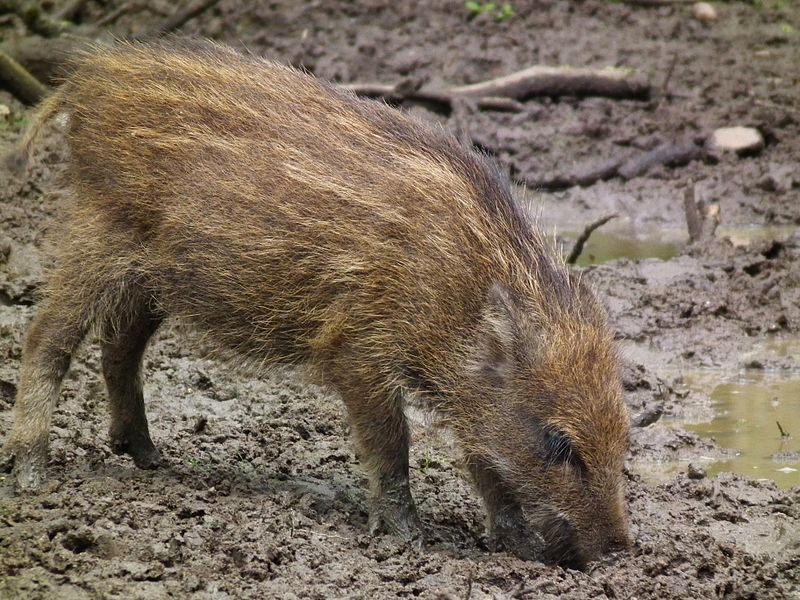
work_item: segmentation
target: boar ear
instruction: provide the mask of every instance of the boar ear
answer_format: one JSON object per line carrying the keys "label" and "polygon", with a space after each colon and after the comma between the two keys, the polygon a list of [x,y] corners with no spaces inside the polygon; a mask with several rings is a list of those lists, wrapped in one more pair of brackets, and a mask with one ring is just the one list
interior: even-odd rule
{"label": "boar ear", "polygon": [[515,320],[516,307],[510,290],[501,284],[495,283],[488,289],[483,315],[481,331],[478,347],[478,367],[482,375],[496,384],[503,384],[508,376],[508,372],[512,361],[516,327]]}

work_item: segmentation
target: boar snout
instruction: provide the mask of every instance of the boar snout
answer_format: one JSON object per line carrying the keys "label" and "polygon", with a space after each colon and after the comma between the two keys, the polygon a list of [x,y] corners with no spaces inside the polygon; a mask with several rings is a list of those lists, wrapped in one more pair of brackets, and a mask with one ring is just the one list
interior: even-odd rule
{"label": "boar snout", "polygon": [[544,541],[544,551],[541,558],[544,562],[578,570],[585,570],[588,563],[598,560],[605,554],[626,550],[632,546],[632,540],[628,529],[627,522],[621,523],[610,522],[597,524],[588,531],[583,532],[572,523],[569,516],[553,509],[539,507],[526,512],[533,529],[539,532]]}

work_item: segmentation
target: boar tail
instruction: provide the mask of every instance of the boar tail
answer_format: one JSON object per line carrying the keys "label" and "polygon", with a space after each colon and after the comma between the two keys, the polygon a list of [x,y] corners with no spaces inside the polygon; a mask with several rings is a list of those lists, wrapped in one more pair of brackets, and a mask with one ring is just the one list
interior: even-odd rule
{"label": "boar tail", "polygon": [[32,148],[47,124],[62,108],[65,94],[63,85],[47,97],[40,105],[30,124],[24,134],[4,159],[6,167],[11,174],[21,175],[27,166],[30,159]]}

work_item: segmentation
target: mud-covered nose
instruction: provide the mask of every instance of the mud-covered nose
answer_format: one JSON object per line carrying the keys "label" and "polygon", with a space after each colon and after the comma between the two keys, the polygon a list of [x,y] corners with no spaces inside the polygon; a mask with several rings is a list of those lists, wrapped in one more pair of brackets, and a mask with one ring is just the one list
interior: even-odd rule
{"label": "mud-covered nose", "polygon": [[545,562],[556,564],[573,569],[582,570],[586,567],[587,562],[584,550],[579,542],[578,534],[567,520],[559,516],[553,516],[543,524],[542,531],[546,543]]}

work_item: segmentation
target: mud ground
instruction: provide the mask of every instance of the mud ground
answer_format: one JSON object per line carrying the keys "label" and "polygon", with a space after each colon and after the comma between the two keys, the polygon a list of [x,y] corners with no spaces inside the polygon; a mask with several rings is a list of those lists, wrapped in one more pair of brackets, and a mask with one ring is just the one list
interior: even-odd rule
{"label": "mud ground", "polygon": [[[7,484],[0,486],[0,598],[439,598],[800,598],[800,488],[781,490],[771,483],[731,475],[691,478],[684,467],[657,485],[641,475],[663,462],[723,454],[721,448],[674,425],[675,420],[708,416],[709,398],[685,386],[685,374],[708,368],[728,377],[747,367],[791,375],[799,372],[796,358],[757,353],[766,343],[798,335],[800,324],[800,174],[800,109],[797,73],[800,14],[791,2],[718,2],[719,20],[707,27],[693,20],[686,5],[647,8],[601,0],[512,2],[516,15],[502,23],[488,15],[471,19],[462,2],[251,2],[225,0],[184,29],[293,63],[335,81],[473,82],[537,63],[629,67],[646,72],[661,93],[648,102],[589,99],[533,100],[518,114],[469,111],[446,117],[415,106],[408,111],[443,123],[495,154],[516,180],[530,182],[593,160],[641,152],[664,142],[703,138],[716,126],[757,126],[768,143],[758,155],[654,170],[631,181],[616,179],[552,194],[529,188],[526,195],[545,223],[570,224],[573,230],[611,211],[621,215],[612,228],[632,237],[647,231],[685,232],[682,197],[690,180],[705,200],[720,204],[721,228],[782,225],[780,236],[736,247],[723,237],[686,247],[673,260],[621,260],[583,269],[606,303],[626,356],[624,378],[634,422],[648,425],[634,428],[628,471],[635,548],[578,572],[487,552],[480,502],[459,474],[458,455],[446,434],[415,426],[412,487],[431,540],[422,551],[366,533],[365,481],[349,444],[339,399],[287,368],[256,379],[204,358],[175,327],[166,327],[147,353],[145,371],[151,431],[169,466],[147,473],[109,452],[104,390],[93,343],[76,358],[55,417],[49,483],[40,493],[15,497]],[[56,133],[43,143],[28,178],[0,184],[0,442],[8,429],[25,326],[35,310],[43,234],[57,218],[64,191],[47,186],[64,150]],[[30,112],[0,90],[0,101],[12,110],[0,125],[0,141],[12,143]],[[135,34],[161,18],[146,11],[121,18],[112,30],[119,35]],[[88,3],[82,18],[93,21],[121,2]]]}

